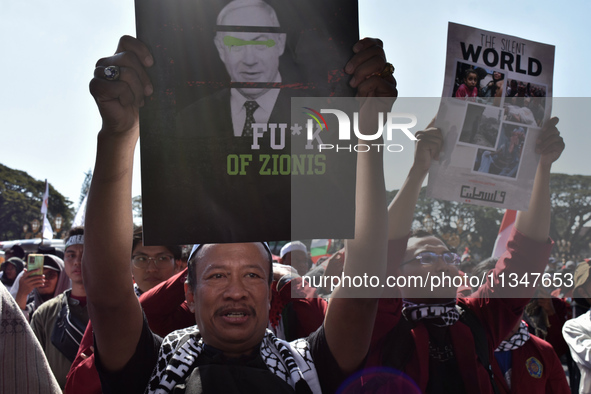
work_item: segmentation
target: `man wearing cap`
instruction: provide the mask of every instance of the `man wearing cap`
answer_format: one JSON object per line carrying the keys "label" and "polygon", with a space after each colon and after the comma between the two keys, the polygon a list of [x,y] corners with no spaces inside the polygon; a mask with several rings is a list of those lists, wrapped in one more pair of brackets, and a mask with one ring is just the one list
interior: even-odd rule
{"label": "man wearing cap", "polygon": [[54,255],[49,254],[45,254],[43,262],[43,271],[39,273],[40,269],[29,271],[25,268],[17,278],[11,290],[11,293],[27,318],[29,320],[34,311],[45,302],[62,293],[71,287],[71,282],[68,276],[64,274],[64,263],[62,259]]}
{"label": "man wearing cap", "polygon": [[305,275],[309,269],[307,248],[306,245],[299,241],[293,241],[284,245],[280,251],[280,263],[285,265],[292,266],[298,273],[301,276]]}
{"label": "man wearing cap", "polygon": [[[194,312],[197,325],[171,334],[162,342],[150,332],[133,290],[128,260],[131,249],[131,180],[134,149],[139,135],[138,112],[145,97],[152,92],[145,68],[154,64],[146,45],[130,37],[122,37],[115,56],[99,60],[90,88],[103,118],[103,126],[98,137],[97,158],[88,200],[85,252],[83,266],[90,313],[95,332],[96,362],[104,393],[133,393],[148,392],[226,393],[237,392],[309,393],[334,392],[346,376],[359,368],[366,357],[381,288],[340,288],[335,291],[323,325],[308,338],[289,343],[275,338],[268,330],[272,260],[267,246],[262,243],[210,244],[201,246],[189,261],[189,273],[185,293],[189,307]],[[359,153],[357,164],[356,214],[355,239],[347,242],[345,274],[352,276],[375,276],[381,280],[385,272],[387,222],[382,152],[374,151]],[[386,63],[381,40],[363,39],[353,47],[354,54],[344,70],[356,76],[349,83],[361,96],[392,97],[396,95],[394,78],[389,74],[382,76]],[[105,78],[104,69],[113,65],[128,69],[117,82]],[[375,120],[375,113],[361,114]],[[380,107],[379,112],[390,108]]]}
{"label": "man wearing cap", "polygon": [[84,331],[88,322],[88,312],[86,306],[86,294],[83,282],[81,268],[81,261],[84,248],[84,230],[81,226],[70,230],[65,244],[64,263],[65,274],[70,278],[72,287],[40,306],[31,317],[31,326],[43,349],[53,372],[61,388],[65,388],[66,376],[75,357]]}

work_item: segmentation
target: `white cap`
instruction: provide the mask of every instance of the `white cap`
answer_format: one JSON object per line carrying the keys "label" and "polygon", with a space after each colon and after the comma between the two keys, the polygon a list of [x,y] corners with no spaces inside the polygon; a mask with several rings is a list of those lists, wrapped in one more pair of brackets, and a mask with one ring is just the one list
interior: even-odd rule
{"label": "white cap", "polygon": [[307,249],[306,245],[299,241],[293,241],[288,243],[283,246],[280,252],[280,258],[283,258],[286,254],[291,252],[294,251],[303,251],[301,252],[307,253]]}

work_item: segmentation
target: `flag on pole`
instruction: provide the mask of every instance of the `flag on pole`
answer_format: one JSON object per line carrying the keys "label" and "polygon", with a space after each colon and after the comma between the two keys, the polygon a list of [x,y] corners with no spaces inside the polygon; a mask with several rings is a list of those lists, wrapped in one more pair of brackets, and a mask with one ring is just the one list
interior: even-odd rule
{"label": "flag on pole", "polygon": [[85,220],[85,216],[87,200],[88,194],[86,194],[75,216],[74,220],[72,224],[72,227],[84,226]]}
{"label": "flag on pole", "polygon": [[517,211],[509,209],[507,209],[504,214],[497,238],[494,247],[492,257],[499,258],[503,253],[506,249],[507,242],[510,234],[514,225],[516,219],[516,215]]}
{"label": "flag on pole", "polygon": [[47,218],[48,206],[49,194],[48,183],[45,179],[45,186],[46,186],[41,208],[41,212],[43,215],[43,219],[42,238],[47,239],[53,239],[53,231],[50,223]]}
{"label": "flag on pole", "polygon": [[48,183],[46,179],[45,182],[45,191],[43,197],[42,205],[41,208],[41,212],[42,214],[47,215],[48,208],[48,204],[49,194]]}
{"label": "flag on pole", "polygon": [[42,238],[45,239],[52,239],[53,237],[53,230],[49,221],[46,216],[44,218],[42,234]]}

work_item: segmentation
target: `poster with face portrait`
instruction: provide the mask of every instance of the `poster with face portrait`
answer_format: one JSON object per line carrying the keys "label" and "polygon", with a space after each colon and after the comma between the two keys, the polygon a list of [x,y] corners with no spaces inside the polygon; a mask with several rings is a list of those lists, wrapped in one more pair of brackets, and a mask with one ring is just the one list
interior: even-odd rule
{"label": "poster with face portrait", "polygon": [[536,139],[544,122],[550,118],[554,59],[554,46],[449,22],[445,80],[442,98],[435,125],[442,130],[444,137],[444,148],[439,161],[432,163],[427,191],[429,197],[500,208],[527,210],[539,157],[535,152]]}
{"label": "poster with face portrait", "polygon": [[321,155],[315,150],[293,153],[292,144],[305,136],[302,125],[291,121],[291,98],[314,97],[351,97],[356,94],[349,86],[350,77],[344,71],[344,66],[353,54],[352,48],[358,39],[358,12],[356,0],[139,0],[135,2],[138,38],[149,46],[156,64],[148,70],[155,91],[140,111],[140,136],[144,241],[147,245],[263,241],[321,238],[353,238],[354,231],[355,155]]}

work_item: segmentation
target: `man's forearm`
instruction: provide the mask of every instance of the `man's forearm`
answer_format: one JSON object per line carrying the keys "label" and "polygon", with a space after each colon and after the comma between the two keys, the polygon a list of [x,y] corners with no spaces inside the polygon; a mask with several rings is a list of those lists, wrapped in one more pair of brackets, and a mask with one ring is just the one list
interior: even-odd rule
{"label": "man's forearm", "polygon": [[549,233],[551,216],[550,191],[549,189],[551,164],[539,164],[535,176],[529,207],[527,211],[519,211],[516,218],[515,226],[521,233],[534,240],[539,242],[543,242],[547,241]]}
{"label": "man's forearm", "polygon": [[[345,263],[343,271],[344,275],[352,278],[377,276],[382,282],[386,269],[387,235],[387,217],[382,153],[370,152],[358,154],[357,174],[355,229],[355,239],[346,241]],[[324,325],[329,346],[342,371],[349,373],[358,368],[367,353],[377,310],[378,298],[381,293],[381,287],[377,288],[342,285],[334,291],[327,311]]]}
{"label": "man's forearm", "polygon": [[[89,87],[101,114],[103,127],[98,136],[97,153],[93,177],[88,197],[85,225],[85,241],[82,267],[87,297],[89,317],[92,322],[97,350],[104,368],[113,371],[120,370],[130,360],[136,349],[143,328],[143,318],[141,308],[133,290],[130,264],[131,260],[133,224],[132,217],[131,190],[134,151],[139,135],[139,109],[143,104],[145,96],[151,94],[153,90],[145,69],[153,64],[153,59],[145,45],[133,37],[123,36],[119,42],[114,56],[99,59]],[[105,74],[108,69],[120,70],[121,74],[116,78]]]}
{"label": "man's forearm", "polygon": [[355,239],[347,241],[345,257],[344,274],[351,277],[367,275],[381,278],[385,277],[387,242],[387,218],[385,188],[383,173],[383,153],[375,151],[371,151],[358,154],[355,226]]}
{"label": "man's forearm", "polygon": [[131,253],[131,235],[133,231],[131,200],[131,188],[134,150],[137,139],[135,135],[121,135],[105,134],[101,132],[98,138],[97,155],[92,183],[89,192],[86,218],[84,261],[83,265],[84,281],[89,301],[95,304],[99,302],[116,302],[121,293],[131,292],[131,276],[129,264]]}
{"label": "man's forearm", "polygon": [[388,208],[388,239],[393,240],[407,236],[411,229],[415,211],[416,203],[423,183],[427,175],[428,171],[417,169],[412,167],[403,185]]}

